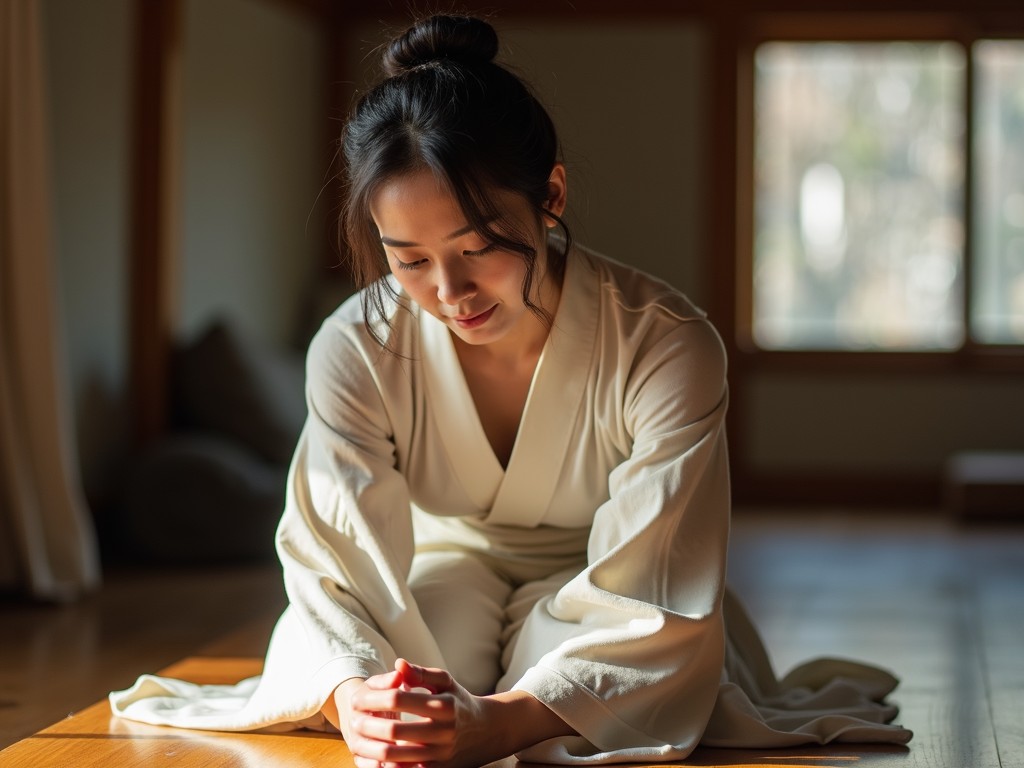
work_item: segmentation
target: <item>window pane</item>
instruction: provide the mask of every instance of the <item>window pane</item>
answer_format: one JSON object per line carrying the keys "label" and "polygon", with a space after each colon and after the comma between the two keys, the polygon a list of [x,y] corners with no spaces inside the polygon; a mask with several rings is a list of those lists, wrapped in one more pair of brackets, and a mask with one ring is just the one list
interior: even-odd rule
{"label": "window pane", "polygon": [[768,43],[757,50],[755,89],[755,216],[753,333],[759,347],[775,349],[945,349],[957,347],[963,340],[962,295],[964,152],[963,133],[964,52],[948,43]]}
{"label": "window pane", "polygon": [[1024,343],[1024,43],[1017,41],[982,41],[974,47],[975,65],[975,198],[973,226],[973,271],[971,323],[974,335],[979,341],[990,343]]}

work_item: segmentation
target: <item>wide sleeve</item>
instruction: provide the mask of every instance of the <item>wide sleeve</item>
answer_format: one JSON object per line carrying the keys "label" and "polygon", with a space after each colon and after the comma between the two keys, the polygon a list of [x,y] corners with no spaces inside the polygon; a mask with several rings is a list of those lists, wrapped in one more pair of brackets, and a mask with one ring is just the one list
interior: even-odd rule
{"label": "wide sleeve", "polygon": [[329,319],[312,342],[307,358],[308,416],[290,467],[284,510],[276,540],[289,604],[272,634],[262,677],[236,686],[198,686],[146,676],[128,691],[113,693],[110,700],[116,714],[146,722],[223,730],[273,729],[324,726],[320,708],[339,683],[351,677],[368,677],[391,669],[398,654],[430,666],[444,663],[436,643],[423,622],[405,581],[414,555],[410,500],[406,481],[397,468],[393,423],[408,404],[385,393],[410,389],[403,362],[360,340],[353,325]]}
{"label": "wide sleeve", "polygon": [[380,348],[366,350],[350,342],[347,334],[321,333],[310,348],[307,368],[309,416],[290,473],[286,507],[276,537],[289,603],[309,638],[308,652],[322,665],[336,665],[338,678],[376,674],[391,668],[397,654],[434,663],[441,659],[406,584],[414,549],[409,492],[405,478],[396,467],[393,416],[383,394],[393,383],[386,380],[402,362],[382,357]]}
{"label": "wide sleeve", "polygon": [[699,742],[717,697],[724,655],[722,604],[725,578],[730,500],[724,425],[727,400],[724,351],[715,330],[703,320],[690,320],[661,338],[634,363],[623,391],[622,421],[633,442],[629,456],[611,472],[608,500],[597,509],[589,542],[587,568],[551,597],[537,604],[525,623],[512,658],[510,674],[519,677],[514,688],[530,692],[575,729],[581,737],[554,739],[534,746],[520,755],[523,760],[554,763],[647,761],[685,758]]}

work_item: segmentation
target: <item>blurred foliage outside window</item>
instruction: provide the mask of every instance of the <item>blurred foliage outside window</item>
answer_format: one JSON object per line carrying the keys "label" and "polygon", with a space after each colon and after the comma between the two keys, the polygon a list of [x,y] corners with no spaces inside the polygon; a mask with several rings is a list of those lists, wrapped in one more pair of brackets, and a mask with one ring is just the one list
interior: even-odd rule
{"label": "blurred foliage outside window", "polygon": [[1024,343],[1024,46],[1017,42],[985,41],[976,45],[973,116],[975,189],[971,281],[965,281],[966,90],[967,63],[963,48],[953,43],[765,43],[756,53],[753,332],[755,344],[764,349],[877,350],[954,350],[969,336],[987,343]]}
{"label": "blurred foliage outside window", "polygon": [[981,41],[974,46],[975,77],[974,82],[975,125],[974,144],[974,212],[973,225],[974,267],[970,313],[972,337],[983,343],[1024,343],[1024,41]]}

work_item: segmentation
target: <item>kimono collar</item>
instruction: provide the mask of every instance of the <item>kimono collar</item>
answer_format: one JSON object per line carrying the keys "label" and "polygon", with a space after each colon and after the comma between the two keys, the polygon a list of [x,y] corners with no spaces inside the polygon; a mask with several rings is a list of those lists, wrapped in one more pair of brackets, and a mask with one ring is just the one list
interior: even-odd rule
{"label": "kimono collar", "polygon": [[426,312],[421,311],[422,349],[428,404],[459,483],[489,523],[525,527],[537,526],[545,515],[573,437],[590,373],[599,312],[597,275],[585,257],[573,251],[568,258],[558,310],[535,371],[507,470],[501,467],[484,432],[447,326]]}

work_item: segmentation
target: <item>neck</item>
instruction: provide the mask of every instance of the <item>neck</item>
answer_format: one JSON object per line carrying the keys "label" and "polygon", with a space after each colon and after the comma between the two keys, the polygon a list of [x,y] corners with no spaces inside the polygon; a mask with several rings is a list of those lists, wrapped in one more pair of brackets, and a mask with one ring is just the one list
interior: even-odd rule
{"label": "neck", "polygon": [[540,356],[550,331],[549,323],[554,319],[560,299],[561,287],[557,281],[544,275],[535,294],[535,301],[547,314],[547,319],[532,312],[525,314],[522,325],[500,340],[484,345],[469,345],[453,334],[453,339],[461,361],[471,360],[506,370],[515,370],[527,365],[532,370]]}
{"label": "neck", "polygon": [[468,344],[453,333],[453,339],[459,359],[465,364],[470,361],[477,365],[485,365],[500,370],[516,370],[524,366],[534,368],[547,339],[548,328],[540,318],[530,317],[529,328],[522,328],[516,333],[489,344],[477,345]]}

